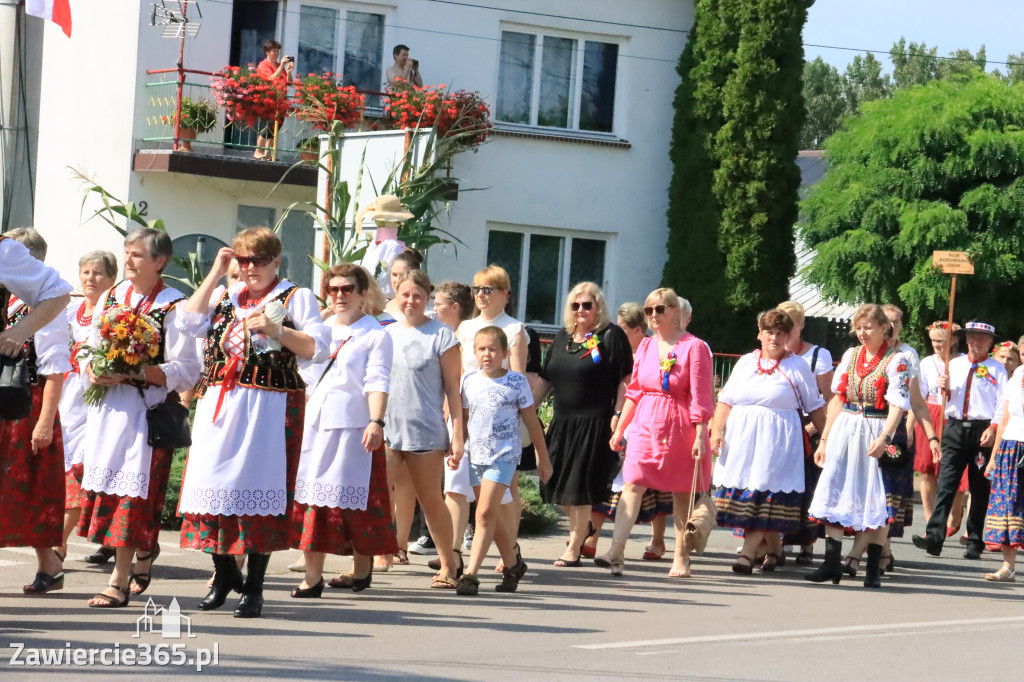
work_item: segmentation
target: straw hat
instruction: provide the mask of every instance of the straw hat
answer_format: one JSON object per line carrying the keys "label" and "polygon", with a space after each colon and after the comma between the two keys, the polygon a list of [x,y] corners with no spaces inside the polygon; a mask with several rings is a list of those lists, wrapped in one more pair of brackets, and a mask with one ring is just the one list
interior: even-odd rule
{"label": "straw hat", "polygon": [[396,195],[381,195],[360,210],[354,221],[356,231],[361,233],[363,220],[368,217],[378,222],[401,222],[413,218],[413,214],[407,210]]}

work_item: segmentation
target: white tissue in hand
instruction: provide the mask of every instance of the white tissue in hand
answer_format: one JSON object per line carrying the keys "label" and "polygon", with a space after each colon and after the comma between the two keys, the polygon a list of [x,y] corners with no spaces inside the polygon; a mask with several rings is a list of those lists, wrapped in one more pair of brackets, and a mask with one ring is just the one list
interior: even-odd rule
{"label": "white tissue in hand", "polygon": [[[281,301],[277,300],[273,300],[266,305],[264,312],[268,319],[279,325],[283,323],[287,316],[287,309]],[[278,340],[268,337],[263,337],[258,345],[258,352],[269,352],[281,350],[282,346]]]}

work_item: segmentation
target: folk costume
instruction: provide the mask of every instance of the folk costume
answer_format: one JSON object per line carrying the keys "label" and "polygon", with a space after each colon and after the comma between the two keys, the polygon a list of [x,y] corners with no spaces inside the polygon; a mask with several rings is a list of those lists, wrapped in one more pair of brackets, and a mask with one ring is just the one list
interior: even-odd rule
{"label": "folk costume", "polygon": [[88,415],[88,408],[82,396],[88,385],[88,380],[81,370],[79,354],[91,334],[92,321],[101,311],[98,304],[90,316],[85,316],[86,300],[73,299],[65,311],[65,319],[71,335],[70,344],[71,370],[65,374],[64,386],[59,405],[59,411],[64,448],[65,488],[65,509],[81,507],[81,484],[83,473],[84,450],[82,446]]}
{"label": "folk costume", "polygon": [[302,447],[295,487],[295,499],[291,509],[292,536],[291,547],[306,551],[350,555],[355,551],[364,556],[392,554],[399,550],[391,510],[384,447],[370,454],[360,441],[371,417],[368,398],[370,392],[388,393],[393,351],[391,338],[372,316],[365,315],[350,325],[330,324],[332,335],[330,360],[311,366]]}
{"label": "folk costume", "polygon": [[[61,375],[71,367],[67,325],[62,315],[58,315],[39,330],[25,345],[24,352],[29,361],[32,407],[28,417],[14,421],[0,420],[0,547],[35,547],[58,546],[62,543],[64,499],[63,448],[59,416],[54,415],[51,444],[37,453],[32,451],[32,435],[41,414],[46,376]],[[20,265],[37,265],[36,276],[22,279],[23,273],[8,272],[6,260],[0,261],[0,331],[16,324],[31,311],[30,304],[19,297],[24,295],[32,302],[65,294],[71,289],[58,278],[48,278],[48,268],[25,252],[23,256],[28,262]],[[0,249],[9,242],[14,240],[3,240]],[[18,293],[12,296],[5,286]]]}
{"label": "folk costume", "polygon": [[[89,405],[81,445],[83,461],[81,505],[82,514],[78,527],[78,535],[109,547],[153,548],[157,541],[173,452],[164,448],[154,448],[148,444],[147,408],[162,402],[178,401],[177,393],[193,388],[200,373],[200,365],[191,339],[177,331],[174,318],[182,313],[183,294],[160,281],[147,296],[135,292],[132,283],[126,280],[109,290],[101,310],[95,310],[89,338],[89,345],[99,346],[100,330],[96,323],[108,307],[126,305],[152,318],[160,330],[159,352],[153,360],[166,376],[166,385],[158,386],[142,381],[127,381],[110,387],[99,404]],[[85,373],[87,360],[82,359],[78,371]]]}
{"label": "folk costume", "polygon": [[1018,465],[1024,457],[1024,367],[1018,367],[1005,387],[1005,403],[1009,419],[994,455],[996,459],[991,480],[991,488],[983,538],[987,548],[993,552],[1008,546],[1017,549],[1024,549],[1024,490],[1021,486]]}
{"label": "folk costume", "polygon": [[800,356],[789,354],[776,361],[763,358],[759,350],[741,357],[719,396],[720,401],[731,406],[721,454],[715,467],[713,481],[717,489],[714,494],[719,525],[747,530],[791,533],[800,530],[805,486],[805,460],[802,416],[824,406],[809,366]]}
{"label": "folk costume", "polygon": [[825,464],[809,509],[810,516],[822,523],[841,527],[851,531],[864,531],[884,527],[893,519],[896,510],[889,507],[878,459],[867,455],[870,445],[882,434],[891,404],[905,411],[910,409],[908,358],[895,348],[889,347],[870,361],[866,361],[866,348],[860,346],[846,351],[833,382],[833,389],[843,406],[833,423],[826,444]]}

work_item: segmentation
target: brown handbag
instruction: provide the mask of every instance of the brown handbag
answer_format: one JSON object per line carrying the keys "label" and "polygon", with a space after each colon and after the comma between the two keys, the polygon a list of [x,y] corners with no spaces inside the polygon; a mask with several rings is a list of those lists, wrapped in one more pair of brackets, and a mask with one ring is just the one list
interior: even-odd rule
{"label": "brown handbag", "polygon": [[717,509],[710,493],[704,490],[704,485],[701,479],[701,492],[697,495],[696,490],[700,468],[700,460],[694,462],[694,475],[691,490],[689,515],[685,525],[684,541],[687,551],[699,553],[703,552],[711,532],[716,525],[717,517]]}

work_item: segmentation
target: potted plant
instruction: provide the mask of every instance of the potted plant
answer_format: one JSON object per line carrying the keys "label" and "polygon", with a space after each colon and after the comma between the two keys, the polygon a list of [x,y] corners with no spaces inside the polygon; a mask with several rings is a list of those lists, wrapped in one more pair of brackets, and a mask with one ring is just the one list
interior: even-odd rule
{"label": "potted plant", "polygon": [[287,83],[280,80],[269,80],[260,76],[252,65],[245,67],[229,66],[211,78],[211,86],[214,91],[218,103],[225,111],[226,117],[231,124],[241,124],[254,129],[268,128],[283,121],[291,109]]}
{"label": "potted plant", "polygon": [[326,72],[322,74],[309,73],[307,77],[295,80],[295,95],[293,107],[299,120],[311,123],[314,128],[324,131],[330,130],[335,122],[340,122],[343,128],[351,128],[358,124],[362,116],[365,104],[365,97],[357,92],[353,85],[343,85],[337,74]]}
{"label": "potted plant", "polygon": [[306,163],[315,163],[319,160],[320,141],[318,136],[312,136],[298,141],[297,146],[301,160]]}
{"label": "potted plant", "polygon": [[489,110],[480,93],[462,90],[454,92],[446,92],[446,85],[420,87],[407,84],[401,84],[389,98],[384,110],[399,128],[410,129],[436,127],[438,139],[452,139],[465,148],[474,149],[484,142],[492,125],[489,119]]}
{"label": "potted plant", "polygon": [[195,140],[198,133],[205,133],[213,129],[216,124],[216,105],[205,99],[194,99],[184,96],[181,101],[180,116],[180,122],[178,134],[181,141],[180,151],[191,151],[191,140]]}

